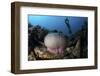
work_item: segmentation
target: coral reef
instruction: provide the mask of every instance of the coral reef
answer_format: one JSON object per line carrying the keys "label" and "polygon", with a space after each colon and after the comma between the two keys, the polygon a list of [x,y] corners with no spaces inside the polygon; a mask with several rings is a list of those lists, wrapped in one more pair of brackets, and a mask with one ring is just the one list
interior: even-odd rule
{"label": "coral reef", "polygon": [[75,33],[71,34],[71,36],[70,37],[66,36],[64,36],[62,32],[57,30],[56,29],[51,31],[46,29],[47,28],[42,28],[40,25],[34,26],[30,24],[29,23],[28,32],[28,59],[29,61],[36,60],[44,60],[59,59],[70,59],[83,58],[87,58],[88,56],[88,51],[87,47],[88,45],[87,40],[88,42],[87,38],[88,40],[87,33],[87,22],[85,22],[82,28]]}

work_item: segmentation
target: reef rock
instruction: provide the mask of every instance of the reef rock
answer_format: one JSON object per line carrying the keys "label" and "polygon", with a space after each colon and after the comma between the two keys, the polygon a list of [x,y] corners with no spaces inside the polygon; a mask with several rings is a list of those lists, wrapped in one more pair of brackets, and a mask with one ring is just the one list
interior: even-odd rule
{"label": "reef rock", "polygon": [[38,58],[45,59],[52,59],[59,58],[59,56],[57,56],[57,55],[52,53],[46,50],[48,49],[44,47],[39,47],[41,48],[37,47],[35,48],[34,49],[35,53]]}

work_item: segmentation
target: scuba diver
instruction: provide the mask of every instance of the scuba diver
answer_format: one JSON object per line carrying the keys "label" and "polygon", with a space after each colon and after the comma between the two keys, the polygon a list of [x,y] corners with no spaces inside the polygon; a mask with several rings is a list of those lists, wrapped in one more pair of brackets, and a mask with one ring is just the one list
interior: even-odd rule
{"label": "scuba diver", "polygon": [[69,28],[69,34],[72,34],[71,27],[69,23],[69,19],[67,18],[66,17],[65,22],[66,23],[68,30]]}

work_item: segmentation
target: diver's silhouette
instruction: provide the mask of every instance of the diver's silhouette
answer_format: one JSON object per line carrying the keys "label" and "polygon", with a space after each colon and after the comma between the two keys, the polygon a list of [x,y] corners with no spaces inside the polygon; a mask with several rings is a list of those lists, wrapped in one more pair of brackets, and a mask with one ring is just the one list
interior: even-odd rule
{"label": "diver's silhouette", "polygon": [[69,23],[69,19],[67,18],[66,17],[65,22],[66,23],[68,30],[69,28],[69,33],[72,34],[71,27]]}

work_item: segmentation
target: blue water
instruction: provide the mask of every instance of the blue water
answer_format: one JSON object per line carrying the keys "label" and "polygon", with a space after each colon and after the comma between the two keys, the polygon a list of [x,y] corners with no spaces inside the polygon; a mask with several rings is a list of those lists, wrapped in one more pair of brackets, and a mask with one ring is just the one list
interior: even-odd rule
{"label": "blue water", "polygon": [[74,33],[81,29],[84,24],[85,20],[86,21],[88,22],[88,18],[86,17],[81,17],[67,16],[52,16],[38,15],[29,15],[28,18],[28,23],[29,23],[34,26],[39,25],[43,28],[45,28],[51,30],[56,30],[54,29],[61,31],[66,35],[70,35],[69,32],[68,28],[65,23],[65,19],[68,18],[69,19],[69,23],[72,31],[72,33]]}

